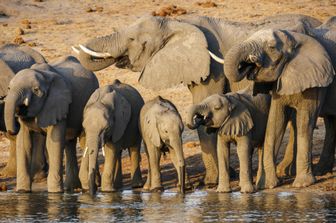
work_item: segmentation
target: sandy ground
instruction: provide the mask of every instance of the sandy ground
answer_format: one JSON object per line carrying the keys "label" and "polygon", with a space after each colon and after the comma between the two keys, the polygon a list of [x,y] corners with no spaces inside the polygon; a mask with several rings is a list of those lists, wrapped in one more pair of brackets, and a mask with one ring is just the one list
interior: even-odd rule
{"label": "sandy ground", "polygon": [[[336,13],[336,0],[284,0],[280,1],[270,0],[215,0],[216,7],[203,7],[194,0],[183,1],[147,0],[131,0],[127,1],[121,0],[102,0],[98,1],[90,0],[83,0],[79,1],[73,0],[64,1],[52,0],[0,0],[0,44],[23,40],[26,44],[41,52],[49,61],[63,55],[72,54],[70,46],[85,42],[92,37],[110,34],[116,29],[129,25],[141,16],[151,14],[163,7],[173,4],[186,10],[187,14],[217,17],[238,21],[252,21],[268,16],[285,13],[299,13],[312,16],[323,21]],[[113,66],[96,73],[101,85],[111,83],[115,78],[132,85],[138,89],[146,101],[158,95],[165,97],[175,103],[184,120],[188,108],[191,104],[191,95],[186,87],[182,86],[160,91],[154,91],[144,88],[136,82],[140,74],[118,69]],[[187,161],[187,167],[191,180],[196,186],[198,181],[204,174],[204,167],[201,161],[199,141],[195,132],[186,129],[183,135],[185,156]],[[318,177],[318,183],[308,188],[300,190],[319,191],[325,191],[336,190],[335,167],[334,172],[322,177]],[[173,188],[176,182],[175,173],[169,158],[162,160],[162,170],[165,188]],[[323,121],[319,120],[318,127],[315,131],[313,156],[316,164],[323,144],[324,130]],[[9,141],[5,138],[0,136],[0,166],[4,165],[8,155]],[[123,163],[123,168],[125,176],[125,185],[128,186],[129,174],[129,159],[125,157]],[[284,185],[273,191],[284,190],[295,190],[289,187],[294,178],[281,179]],[[147,170],[147,159],[142,153],[142,169],[145,177]],[[0,181],[9,183],[9,188],[13,188],[14,180],[2,179]],[[234,167],[238,168],[237,158],[234,152],[232,162]],[[232,183],[233,189],[238,190],[238,182],[236,178]],[[254,169],[256,169],[256,154],[254,154]],[[283,151],[278,158],[283,156]],[[45,187],[45,182],[40,185]],[[284,143],[288,142],[286,137]]]}

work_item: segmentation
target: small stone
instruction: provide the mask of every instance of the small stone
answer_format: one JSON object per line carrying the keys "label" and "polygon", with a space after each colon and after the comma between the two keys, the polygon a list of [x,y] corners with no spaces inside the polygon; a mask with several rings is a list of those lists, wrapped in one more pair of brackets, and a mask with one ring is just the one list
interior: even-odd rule
{"label": "small stone", "polygon": [[18,36],[12,41],[16,44],[20,44],[18,45],[25,43],[24,39],[20,36]]}
{"label": "small stone", "polygon": [[101,7],[96,7],[96,11],[99,12],[103,12],[103,7],[99,6]]}
{"label": "small stone", "polygon": [[17,28],[15,31],[16,35],[19,35],[17,36],[22,35],[24,34],[24,30],[20,28]]}
{"label": "small stone", "polygon": [[84,10],[89,13],[91,12],[95,12],[94,11],[91,7],[88,7]]}
{"label": "small stone", "polygon": [[21,21],[21,24],[31,24],[31,22],[27,19],[25,19]]}
{"label": "small stone", "polygon": [[28,46],[32,47],[36,47],[38,45],[34,42],[30,42],[29,41]]}
{"label": "small stone", "polygon": [[43,2],[43,0],[34,0],[34,2]]}
{"label": "small stone", "polygon": [[1,25],[4,27],[7,27],[8,25],[9,24],[5,23]]}

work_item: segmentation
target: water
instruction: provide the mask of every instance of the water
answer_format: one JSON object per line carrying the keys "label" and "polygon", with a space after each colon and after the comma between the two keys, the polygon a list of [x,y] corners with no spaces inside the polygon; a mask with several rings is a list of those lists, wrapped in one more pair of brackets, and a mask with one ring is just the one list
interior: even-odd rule
{"label": "water", "polygon": [[140,221],[151,222],[196,222],[241,221],[320,221],[336,221],[336,193],[310,193],[306,192],[298,193],[281,192],[277,193],[270,193],[260,192],[252,194],[242,194],[238,192],[227,194],[219,194],[214,192],[198,191],[184,195],[172,192],[156,193],[137,193],[130,191],[124,191],[119,193],[105,194],[100,193],[94,199],[87,194],[49,194],[45,192],[28,194],[20,194],[9,192],[0,194],[0,221],[23,221],[27,222],[36,221],[44,221],[65,222],[74,221],[97,222],[136,222]]}

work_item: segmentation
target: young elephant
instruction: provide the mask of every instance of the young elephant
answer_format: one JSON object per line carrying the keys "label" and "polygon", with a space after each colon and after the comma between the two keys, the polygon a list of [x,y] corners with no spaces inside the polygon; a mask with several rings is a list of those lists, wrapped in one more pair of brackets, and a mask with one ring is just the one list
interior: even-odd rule
{"label": "young elephant", "polygon": [[[5,104],[5,122],[8,132],[14,135],[18,133],[17,140],[17,191],[31,191],[31,163],[33,151],[31,133],[38,132],[46,135],[46,144],[49,160],[49,172],[47,181],[48,185],[48,192],[63,192],[63,166],[62,168],[64,148],[66,155],[66,178],[65,185],[66,189],[71,190],[76,187],[80,187],[76,154],[76,148],[77,138],[82,131],[82,116],[85,105],[91,94],[98,86],[98,81],[96,77],[92,72],[85,69],[76,58],[70,56],[63,57],[51,63],[34,65],[29,69],[25,69],[19,72],[14,76],[9,85],[9,89]],[[16,117],[19,117],[20,127],[19,131]]]}
{"label": "young elephant", "polygon": [[261,163],[261,148],[263,144],[270,103],[270,96],[264,94],[260,94],[253,96],[247,91],[241,91],[236,93],[220,94],[215,94],[208,97],[199,104],[192,106],[190,113],[192,123],[188,123],[188,127],[193,129],[198,127],[199,125],[203,125],[207,127],[210,132],[212,127],[217,130],[218,137],[217,142],[217,148],[219,168],[219,182],[217,192],[227,192],[231,191],[229,183],[230,178],[229,173],[229,153],[230,143],[235,142],[237,145],[237,150],[240,166],[240,182],[241,192],[253,192],[254,188],[252,184],[251,165],[251,155],[254,147],[258,147],[259,161],[258,176]]}
{"label": "young elephant", "polygon": [[136,89],[126,84],[122,83],[116,79],[113,84],[99,88],[92,94],[85,108],[83,124],[86,140],[86,145],[88,149],[86,156],[84,152],[80,173],[80,178],[83,189],[89,189],[91,194],[96,193],[97,187],[95,178],[98,170],[98,166],[97,161],[99,149],[106,147],[105,151],[105,159],[104,170],[102,176],[102,181],[101,190],[105,192],[111,192],[122,186],[121,171],[121,155],[122,149],[128,148],[131,154],[132,170],[131,169],[132,187],[142,187],[142,180],[140,166],[140,154],[141,138],[138,125],[140,110],[144,103],[143,99]]}
{"label": "young elephant", "polygon": [[178,182],[181,192],[184,193],[185,185],[185,163],[183,154],[182,141],[183,124],[180,116],[175,106],[169,101],[158,96],[154,99],[146,103],[142,109],[140,115],[140,127],[144,143],[149,165],[147,181],[144,187],[145,190],[160,191],[163,189],[161,184],[160,173],[160,168],[159,164],[162,152],[166,152],[168,150],[178,174]]}

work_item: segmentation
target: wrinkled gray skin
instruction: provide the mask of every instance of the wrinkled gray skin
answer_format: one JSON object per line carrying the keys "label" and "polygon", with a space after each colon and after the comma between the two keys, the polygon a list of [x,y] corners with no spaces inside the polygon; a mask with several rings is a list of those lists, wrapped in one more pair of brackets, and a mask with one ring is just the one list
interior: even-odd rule
{"label": "wrinkled gray skin", "polygon": [[140,115],[140,129],[145,145],[145,149],[149,162],[148,175],[146,183],[144,186],[144,190],[157,191],[162,191],[163,189],[161,182],[160,163],[161,154],[168,151],[178,174],[178,184],[182,193],[184,193],[185,186],[185,162],[183,152],[182,141],[183,123],[181,117],[176,108],[170,101],[159,96],[147,102],[142,109]]}
{"label": "wrinkled gray skin", "polygon": [[105,157],[104,171],[102,177],[101,191],[108,192],[113,192],[122,187],[121,153],[123,149],[129,149],[131,158],[131,171],[132,187],[142,187],[142,180],[140,166],[140,156],[141,138],[138,125],[140,111],[144,103],[143,99],[137,90],[129,85],[122,83],[116,79],[113,84],[102,87],[96,90],[91,96],[85,107],[83,123],[86,139],[87,153],[83,159],[86,164],[81,166],[80,177],[83,189],[89,189],[91,194],[95,194],[97,189],[96,180],[96,172],[99,171],[97,161],[99,149],[104,147]]}
{"label": "wrinkled gray skin", "polygon": [[252,158],[253,148],[258,147],[259,163],[258,175],[260,175],[261,165],[261,157],[270,103],[271,96],[264,94],[259,94],[254,97],[249,89],[235,93],[221,94],[215,94],[208,97],[198,104],[192,106],[189,112],[189,116],[187,126],[193,129],[203,124],[209,131],[216,131],[218,136],[217,143],[217,148],[219,171],[219,180],[217,192],[231,192],[230,183],[229,166],[230,144],[236,143],[240,166],[240,180],[239,184],[241,188],[241,192],[248,193],[253,192],[254,188],[252,184]]}
{"label": "wrinkled gray skin", "polygon": [[[14,76],[18,72],[23,69],[30,68],[33,64],[38,63],[44,63],[46,62],[42,55],[36,51],[26,46],[20,46],[12,44],[7,44],[0,47],[0,97],[3,98],[7,95],[8,87],[10,81]],[[10,140],[10,144],[9,157],[6,167],[0,172],[0,175],[4,177],[16,177],[16,145],[15,141],[16,137],[6,134],[6,137]],[[42,178],[46,176],[45,170],[47,164],[44,156],[33,156],[37,159],[32,160],[34,168],[33,174],[34,176],[36,171],[36,179]],[[2,99],[0,101],[0,131],[6,132],[4,117],[4,100]],[[38,154],[42,154],[44,146],[43,140],[39,140],[35,142],[41,142],[41,145],[34,145],[38,151]]]}
{"label": "wrinkled gray skin", "polygon": [[[335,95],[336,92],[333,93],[334,87],[330,87],[327,93],[328,96],[325,103],[329,108],[322,108],[320,115],[324,118],[326,133],[323,149],[320,158],[319,162],[313,167],[314,175],[323,175],[327,173],[332,171],[334,164],[336,144],[335,136],[336,134],[336,118],[333,113],[328,111],[333,103],[334,97],[330,97],[331,95]],[[336,67],[336,16],[330,18],[324,23],[320,26],[316,28],[306,27],[304,28],[303,33],[311,36],[320,42],[324,47],[328,53],[335,69]],[[277,175],[279,176],[292,175],[295,171],[295,159],[296,155],[295,151],[290,150],[286,150],[285,156],[281,163],[277,167]]]}
{"label": "wrinkled gray skin", "polygon": [[[231,46],[244,40],[251,34],[260,29],[273,27],[280,28],[290,28],[294,30],[301,29],[303,21],[314,27],[322,24],[317,20],[303,15],[281,15],[250,23],[238,23],[215,18],[201,17],[191,17],[180,21],[159,17],[145,17],[133,24],[107,36],[91,39],[84,45],[89,49],[101,53],[107,53],[111,56],[96,57],[79,50],[79,58],[84,67],[94,71],[103,69],[114,64],[120,68],[127,68],[133,71],[141,71],[139,82],[148,88],[159,89],[170,87],[182,83],[187,85],[193,97],[194,104],[215,93],[224,93],[245,88],[249,83],[245,81],[241,83],[228,82],[224,75],[223,66],[210,58],[208,49],[218,56],[223,57]],[[216,133],[206,133],[203,127],[199,127],[198,132],[201,144],[202,157],[206,170],[204,182],[208,185],[216,185],[218,176],[216,145]]]}
{"label": "wrinkled gray skin", "polygon": [[267,126],[263,158],[263,170],[261,175],[257,182],[258,188],[272,188],[278,185],[278,179],[276,175],[275,166],[274,152],[277,146],[281,143],[285,129],[290,113],[295,113],[295,120],[297,128],[297,140],[296,176],[293,185],[295,187],[303,187],[311,185],[315,182],[315,178],[312,172],[311,159],[311,149],[313,132],[318,114],[324,102],[326,91],[328,91],[328,96],[322,112],[326,112],[330,115],[335,115],[336,111],[335,107],[332,103],[328,103],[328,100],[335,100],[332,93],[335,89],[335,85],[333,81],[335,73],[329,56],[326,50],[314,39],[304,34],[292,32],[284,30],[264,30],[255,33],[248,39],[242,43],[233,46],[227,54],[224,69],[227,76],[230,80],[236,82],[241,80],[245,77],[257,83],[263,83],[264,85],[255,86],[255,92],[272,90],[272,99]]}
{"label": "wrinkled gray skin", "polygon": [[[80,134],[82,130],[82,115],[84,107],[91,93],[98,87],[98,83],[97,79],[93,73],[83,68],[76,58],[70,56],[59,59],[48,64],[42,64],[34,65],[29,69],[22,70],[16,74],[9,84],[9,89],[5,105],[5,122],[8,132],[12,134],[17,134],[17,191],[31,191],[32,180],[30,175],[31,159],[33,152],[31,136],[31,132],[38,132],[46,135],[46,145],[48,154],[49,170],[47,181],[49,192],[61,192],[64,190],[63,185],[63,169],[62,165],[64,149],[66,154],[66,172],[65,189],[70,190],[80,186],[76,154],[76,146],[77,138]],[[18,127],[16,116],[19,116],[20,127],[19,131]]]}

